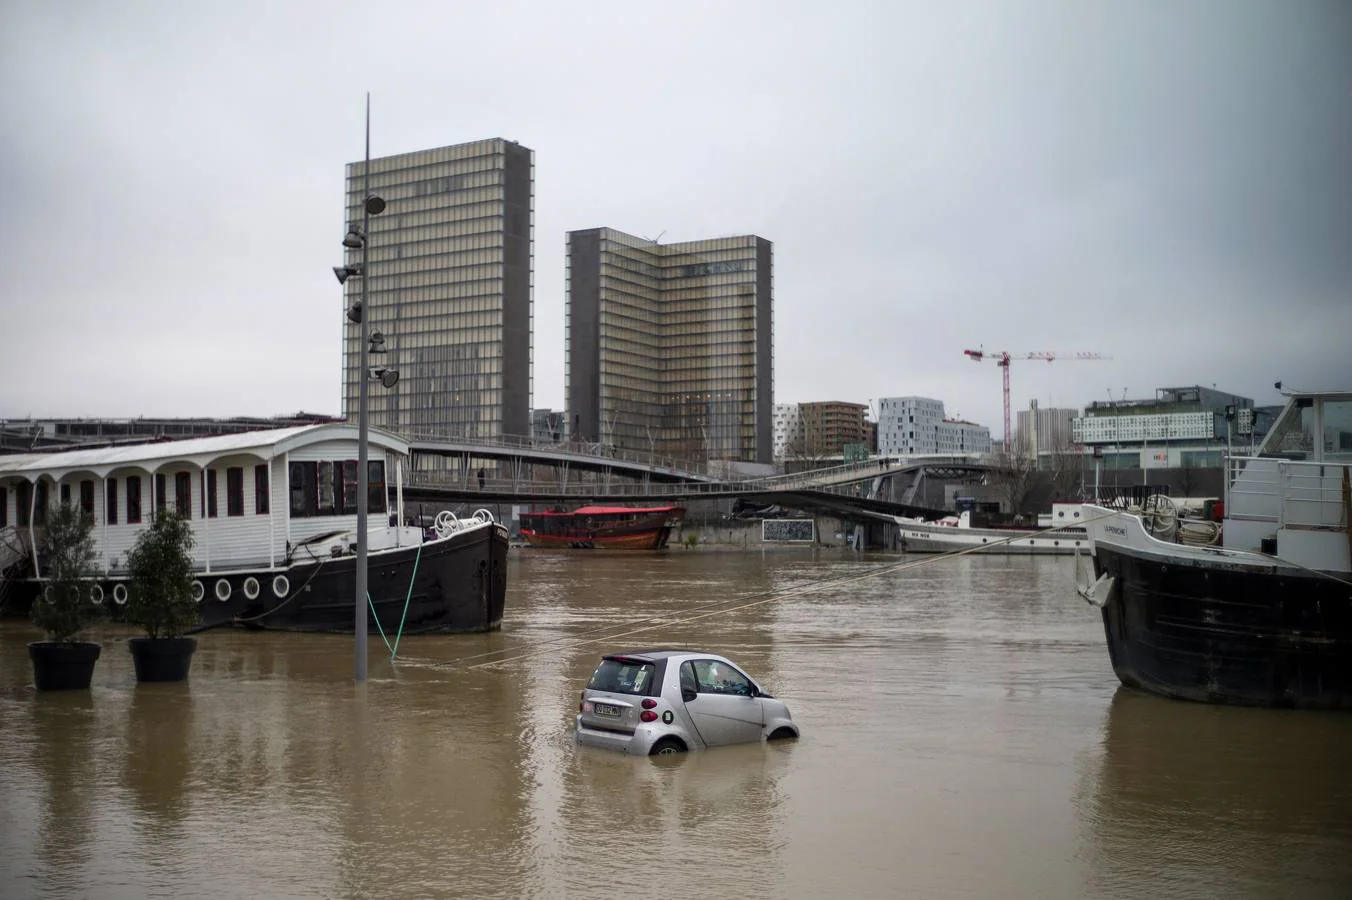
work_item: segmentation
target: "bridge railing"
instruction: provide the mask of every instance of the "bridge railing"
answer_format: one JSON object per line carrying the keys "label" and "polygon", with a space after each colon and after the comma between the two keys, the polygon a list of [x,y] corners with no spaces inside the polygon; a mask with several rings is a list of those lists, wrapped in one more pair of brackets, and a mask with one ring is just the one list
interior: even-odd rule
{"label": "bridge railing", "polygon": [[601,483],[594,479],[570,482],[561,479],[539,480],[523,480],[488,478],[481,484],[474,478],[461,473],[417,471],[410,473],[408,484],[413,487],[452,487],[498,494],[594,497],[601,496],[618,498],[668,495],[676,493],[686,496],[744,494],[806,490],[822,490],[845,495],[842,482],[857,481],[894,472],[899,468],[928,463],[936,465],[976,465],[976,458],[945,456],[932,456],[901,459],[885,467],[878,466],[875,459],[872,464],[855,463],[790,475],[720,481],[689,481],[677,486],[661,485],[650,482]]}

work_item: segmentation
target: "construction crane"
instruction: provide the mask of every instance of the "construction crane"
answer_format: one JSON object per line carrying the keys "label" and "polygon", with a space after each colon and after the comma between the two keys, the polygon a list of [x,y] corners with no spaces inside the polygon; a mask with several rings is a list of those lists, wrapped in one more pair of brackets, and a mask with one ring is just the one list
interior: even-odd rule
{"label": "construction crane", "polygon": [[1044,351],[1013,353],[1006,351],[969,350],[964,350],[965,355],[977,362],[990,358],[995,360],[1002,369],[1003,375],[1003,395],[1004,443],[1007,450],[1011,445],[1010,366],[1011,360],[1041,360],[1049,362],[1056,360],[1099,360],[1112,358],[1096,353],[1085,352],[1077,353],[1059,353]]}

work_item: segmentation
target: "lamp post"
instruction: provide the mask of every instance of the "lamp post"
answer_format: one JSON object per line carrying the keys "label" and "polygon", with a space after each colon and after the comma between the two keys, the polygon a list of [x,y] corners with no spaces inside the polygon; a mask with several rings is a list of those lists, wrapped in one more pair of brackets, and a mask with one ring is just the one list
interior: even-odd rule
{"label": "lamp post", "polygon": [[[366,96],[365,137],[365,153],[362,190],[363,199],[362,222],[360,229],[351,223],[341,245],[350,250],[361,250],[360,263],[356,266],[335,267],[334,271],[341,285],[350,277],[361,277],[360,301],[346,311],[348,319],[361,325],[357,372],[358,386],[358,427],[357,542],[355,569],[354,630],[354,679],[360,683],[367,678],[367,635],[369,471],[368,382],[371,376],[367,366],[368,344],[371,340],[369,329],[369,291],[368,256],[370,216],[380,214],[386,208],[383,199],[369,192],[370,150],[370,92]],[[382,382],[388,387],[394,383],[381,371]]]}

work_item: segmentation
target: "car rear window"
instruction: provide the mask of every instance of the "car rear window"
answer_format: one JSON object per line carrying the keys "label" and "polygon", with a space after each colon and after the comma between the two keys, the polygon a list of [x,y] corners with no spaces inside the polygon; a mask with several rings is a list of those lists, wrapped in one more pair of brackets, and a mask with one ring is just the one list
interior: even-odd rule
{"label": "car rear window", "polygon": [[652,663],[630,660],[604,659],[594,672],[588,684],[588,689],[609,692],[639,695],[647,693],[653,681],[655,668]]}

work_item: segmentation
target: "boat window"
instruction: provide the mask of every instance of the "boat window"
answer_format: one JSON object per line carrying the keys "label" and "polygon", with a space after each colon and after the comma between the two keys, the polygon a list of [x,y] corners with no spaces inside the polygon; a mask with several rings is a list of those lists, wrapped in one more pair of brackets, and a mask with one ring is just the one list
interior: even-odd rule
{"label": "boat window", "polygon": [[118,524],[118,482],[116,478],[108,478],[105,483],[106,505],[106,512],[105,517],[108,524]]}
{"label": "boat window", "polygon": [[208,468],[205,472],[205,517],[215,518],[218,516],[217,485],[217,470]]}
{"label": "boat window", "polygon": [[385,481],[385,467],[383,461],[368,461],[368,513],[385,513],[387,493]]}
{"label": "boat window", "polygon": [[8,492],[6,488],[0,486],[0,528],[8,526]]}
{"label": "boat window", "polygon": [[326,516],[335,515],[335,466],[333,462],[325,460],[317,463],[317,507],[318,515]]}
{"label": "boat window", "polygon": [[317,467],[315,462],[305,462],[291,462],[289,467],[290,505],[290,513],[292,517],[308,517],[316,515],[317,505]]}
{"label": "boat window", "polygon": [[341,513],[347,515],[355,515],[358,511],[358,460],[346,460],[341,463]]}
{"label": "boat window", "polygon": [[604,659],[597,668],[587,686],[591,690],[639,695],[646,693],[652,682],[655,667],[652,663],[635,660]]}
{"label": "boat window", "polygon": [[227,491],[227,516],[243,516],[244,510],[243,467],[228,467],[226,471]]}
{"label": "boat window", "polygon": [[30,509],[32,502],[32,485],[27,482],[18,482],[15,487],[16,521],[17,526],[28,526],[30,522]]}
{"label": "boat window", "polygon": [[270,510],[269,475],[268,465],[264,464],[254,466],[255,496],[255,508],[256,514],[268,514]]}
{"label": "boat window", "polygon": [[35,485],[35,498],[33,514],[33,526],[42,526],[46,524],[46,517],[48,502],[48,486],[46,482],[40,481]]}
{"label": "boat window", "polygon": [[92,480],[82,480],[80,483],[80,505],[83,512],[90,516],[94,516],[94,484]]}
{"label": "boat window", "polygon": [[153,485],[155,514],[162,513],[167,507],[167,480],[165,474],[161,473],[157,473],[154,477]]}
{"label": "boat window", "polygon": [[175,476],[175,511],[184,518],[191,518],[191,477],[189,472],[177,472]]}
{"label": "boat window", "polygon": [[1352,400],[1340,400],[1323,402],[1324,462],[1343,462],[1352,461]]}
{"label": "boat window", "polygon": [[1297,402],[1289,405],[1267,435],[1260,450],[1263,455],[1274,455],[1295,460],[1305,460],[1313,450],[1313,434],[1314,411],[1313,405],[1302,406]]}
{"label": "boat window", "polygon": [[70,484],[60,484],[60,504],[63,506],[69,505],[71,500]]}
{"label": "boat window", "polygon": [[126,520],[128,524],[137,524],[142,521],[141,508],[141,476],[130,476],[126,479],[127,501],[127,515]]}

